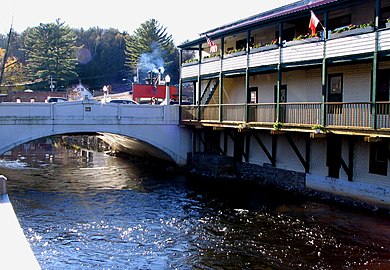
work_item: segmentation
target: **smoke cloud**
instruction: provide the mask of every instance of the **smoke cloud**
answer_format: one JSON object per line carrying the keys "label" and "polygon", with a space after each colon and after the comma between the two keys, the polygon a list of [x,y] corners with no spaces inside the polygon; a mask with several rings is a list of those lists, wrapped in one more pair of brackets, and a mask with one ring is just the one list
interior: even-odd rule
{"label": "smoke cloud", "polygon": [[158,73],[159,68],[161,73],[164,73],[165,69],[164,68],[164,60],[162,57],[162,53],[157,43],[153,43],[155,44],[152,44],[153,51],[149,53],[145,53],[141,55],[138,66],[139,70],[143,72],[153,71],[154,73]]}

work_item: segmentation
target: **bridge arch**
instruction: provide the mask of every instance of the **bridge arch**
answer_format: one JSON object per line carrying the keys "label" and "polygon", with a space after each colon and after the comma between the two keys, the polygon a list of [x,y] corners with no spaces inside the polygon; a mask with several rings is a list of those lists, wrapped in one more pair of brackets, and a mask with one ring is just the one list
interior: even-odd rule
{"label": "bridge arch", "polygon": [[117,149],[123,151],[133,151],[138,154],[175,162],[180,165],[185,165],[187,154],[191,148],[191,135],[190,131],[179,126],[179,106],[171,106],[131,105],[104,104],[94,101],[85,101],[81,102],[69,102],[52,104],[40,103],[22,104],[18,103],[8,104],[0,104],[0,146],[0,154],[10,150],[19,145],[36,139],[55,135],[93,133],[99,134],[101,138]]}

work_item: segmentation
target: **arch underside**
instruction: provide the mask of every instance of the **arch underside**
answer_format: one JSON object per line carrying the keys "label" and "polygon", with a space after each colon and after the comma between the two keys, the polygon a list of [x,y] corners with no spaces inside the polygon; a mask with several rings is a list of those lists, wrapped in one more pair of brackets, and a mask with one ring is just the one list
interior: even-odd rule
{"label": "arch underside", "polygon": [[0,150],[0,155],[22,144],[30,142],[38,139],[53,136],[70,135],[96,135],[105,142],[109,144],[114,151],[141,157],[146,158],[150,158],[162,160],[170,162],[174,162],[173,158],[168,154],[162,150],[158,146],[152,145],[152,144],[136,138],[123,135],[103,132],[63,132],[65,133],[51,134],[43,134],[32,137],[29,137],[17,140],[9,144]]}

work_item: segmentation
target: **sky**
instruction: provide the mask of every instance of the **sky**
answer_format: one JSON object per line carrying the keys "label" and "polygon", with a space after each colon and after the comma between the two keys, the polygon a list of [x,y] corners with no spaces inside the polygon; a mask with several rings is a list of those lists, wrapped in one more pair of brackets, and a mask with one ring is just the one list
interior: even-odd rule
{"label": "sky", "polygon": [[51,23],[59,19],[72,28],[82,28],[99,27],[104,29],[113,28],[131,34],[144,22],[152,18],[157,20],[161,26],[165,27],[168,34],[171,34],[176,45],[180,45],[187,40],[197,39],[200,33],[262,12],[297,1],[298,0],[243,0],[234,2],[226,1],[199,0],[195,1],[166,0],[164,1],[148,0],[134,2],[130,0],[110,0],[106,1],[76,0],[57,1],[51,0],[5,0],[1,2],[0,34],[8,34],[12,22],[14,31],[20,33],[29,27],[34,27],[42,23]]}

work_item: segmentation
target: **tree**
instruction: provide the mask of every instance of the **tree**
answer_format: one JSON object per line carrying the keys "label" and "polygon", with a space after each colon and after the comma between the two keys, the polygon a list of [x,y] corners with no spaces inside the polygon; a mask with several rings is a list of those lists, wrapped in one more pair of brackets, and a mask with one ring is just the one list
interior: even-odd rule
{"label": "tree", "polygon": [[162,72],[164,71],[171,76],[173,82],[178,82],[178,67],[176,62],[178,62],[178,52],[172,40],[172,35],[168,35],[166,32],[166,28],[162,27],[155,19],[150,19],[142,24],[139,28],[135,30],[134,34],[129,36],[126,40],[126,48],[125,52],[126,56],[126,61],[125,65],[129,68],[129,73],[133,75],[137,73],[143,78],[149,70],[156,72],[159,68]]}
{"label": "tree", "polygon": [[67,85],[74,82],[77,77],[76,68],[77,60],[75,56],[77,51],[76,42],[76,35],[71,29],[58,19],[57,19],[55,23],[41,24],[37,27],[27,29],[24,38],[24,46],[23,50],[27,53],[26,67],[28,76],[31,80],[38,80],[50,82],[53,81],[57,83],[56,88]]}
{"label": "tree", "polygon": [[[14,56],[8,56],[6,61],[5,64],[4,74],[2,82],[2,84],[7,85],[19,84],[25,82],[25,70],[21,61],[20,61]],[[0,61],[3,62],[3,60],[5,53],[5,49],[0,48]]]}
{"label": "tree", "polygon": [[125,56],[124,52],[125,48],[125,37],[126,33],[121,33],[116,29],[103,29],[96,27],[86,30],[82,29],[78,30],[74,30],[77,35],[77,44],[80,48],[77,53],[78,62],[77,71],[78,74],[83,83],[89,86],[89,88],[101,89],[105,85],[125,85],[123,81],[125,74],[124,70]]}

